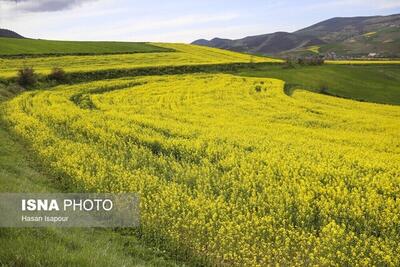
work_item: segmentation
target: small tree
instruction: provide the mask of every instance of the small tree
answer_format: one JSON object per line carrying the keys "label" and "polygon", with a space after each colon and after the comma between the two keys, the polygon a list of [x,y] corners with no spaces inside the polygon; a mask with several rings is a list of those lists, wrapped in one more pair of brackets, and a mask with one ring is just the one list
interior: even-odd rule
{"label": "small tree", "polygon": [[324,59],[321,57],[317,57],[313,56],[311,57],[304,57],[298,58],[298,64],[304,66],[316,66],[323,65],[324,63]]}
{"label": "small tree", "polygon": [[66,73],[62,68],[58,67],[54,67],[48,77],[50,80],[54,80],[58,82],[65,82],[67,81],[67,77]]}
{"label": "small tree", "polygon": [[31,67],[23,67],[23,68],[18,70],[18,75],[17,80],[18,84],[25,88],[30,87],[35,85],[37,81],[37,76],[33,68]]}
{"label": "small tree", "polygon": [[285,65],[284,63],[283,68],[287,68],[288,69],[292,68],[296,68],[296,60],[294,58],[288,57],[287,57],[285,61]]}

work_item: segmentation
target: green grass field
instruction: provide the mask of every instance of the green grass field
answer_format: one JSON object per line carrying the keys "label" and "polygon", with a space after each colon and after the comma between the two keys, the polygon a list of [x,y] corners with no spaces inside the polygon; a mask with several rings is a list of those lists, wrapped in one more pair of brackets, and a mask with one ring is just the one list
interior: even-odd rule
{"label": "green grass field", "polygon": [[172,50],[160,47],[148,43],[128,42],[106,42],[72,41],[56,41],[46,40],[26,39],[4,38],[0,38],[0,55],[25,55],[56,54],[97,54],[120,53],[135,53],[158,52],[167,52]]}
{"label": "green grass field", "polygon": [[285,69],[280,66],[262,66],[240,71],[235,73],[243,76],[264,77],[283,79],[292,89],[299,88],[306,89],[315,92],[320,92],[347,98],[352,99],[378,103],[400,105],[400,65],[365,65],[361,66],[341,65],[325,65],[314,67],[301,67],[290,69]]}

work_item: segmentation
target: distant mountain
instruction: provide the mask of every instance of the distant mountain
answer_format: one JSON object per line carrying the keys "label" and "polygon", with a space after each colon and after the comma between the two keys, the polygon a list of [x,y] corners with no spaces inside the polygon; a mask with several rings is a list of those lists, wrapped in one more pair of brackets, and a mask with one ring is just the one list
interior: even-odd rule
{"label": "distant mountain", "polygon": [[292,33],[284,32],[279,32],[247,37],[235,40],[216,38],[209,40],[201,39],[193,42],[193,44],[221,48],[235,51],[252,53],[256,54],[277,55],[314,54],[318,53],[325,54],[332,54],[346,56],[361,56],[369,54],[383,56],[400,56],[400,14],[386,16],[360,17],[341,18],[341,17],[330,19]]}
{"label": "distant mountain", "polygon": [[0,37],[15,38],[24,38],[24,37],[13,31],[5,29],[0,29]]}

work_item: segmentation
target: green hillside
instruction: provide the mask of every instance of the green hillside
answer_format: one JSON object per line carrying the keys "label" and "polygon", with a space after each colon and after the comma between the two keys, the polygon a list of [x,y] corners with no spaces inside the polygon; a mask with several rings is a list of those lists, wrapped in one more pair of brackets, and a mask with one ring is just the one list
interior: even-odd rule
{"label": "green hillside", "polygon": [[250,69],[237,72],[241,75],[246,76],[264,77],[281,79],[285,81],[290,92],[296,88],[301,88],[316,92],[358,100],[378,103],[393,104],[400,105],[400,65],[366,65],[362,66],[338,65],[327,65],[316,67],[302,67],[290,69],[285,69],[280,66],[259,66]]}
{"label": "green hillside", "polygon": [[339,55],[358,56],[364,56],[370,53],[375,53],[382,57],[398,57],[400,54],[400,27],[387,28],[377,29],[373,31],[372,30],[364,33],[360,33],[345,40],[313,47],[318,47],[318,49],[312,50],[313,46],[305,47],[293,50],[288,53],[282,53],[282,55],[303,55],[307,52],[311,52],[315,54],[321,53],[319,54],[335,53]]}
{"label": "green hillside", "polygon": [[195,44],[226,49],[236,51],[258,54],[281,56],[299,56],[310,55],[319,53],[323,54],[333,54],[337,56],[366,56],[371,53],[383,57],[399,57],[400,53],[400,14],[386,16],[352,17],[338,17],[329,19],[292,33],[279,31],[274,33],[251,36],[236,40],[216,38],[209,40],[200,39],[193,42]]}
{"label": "green hillside", "polygon": [[96,54],[119,53],[134,53],[157,52],[167,52],[172,50],[166,48],[158,47],[152,44],[136,42],[105,42],[83,41],[59,41],[45,40],[27,39],[5,38],[0,38],[0,55],[17,55],[40,54]]}

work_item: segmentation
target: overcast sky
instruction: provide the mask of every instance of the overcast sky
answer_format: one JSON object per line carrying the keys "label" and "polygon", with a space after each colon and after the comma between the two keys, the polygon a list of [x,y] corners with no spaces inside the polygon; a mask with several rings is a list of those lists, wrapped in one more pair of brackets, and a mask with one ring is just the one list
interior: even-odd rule
{"label": "overcast sky", "polygon": [[333,0],[329,1],[313,0],[147,0],[19,0],[0,0],[0,28],[7,28],[15,31],[27,37],[47,39],[70,40],[115,40],[138,41],[190,42],[196,39],[203,38],[209,39],[217,36],[224,38],[236,38],[279,31],[293,31],[332,17],[341,16],[355,16],[384,15],[400,13],[400,0]]}

